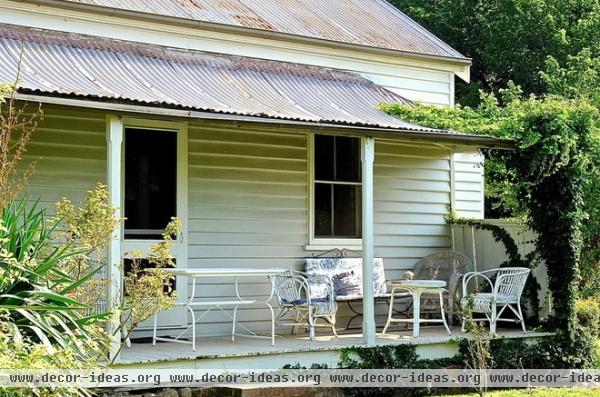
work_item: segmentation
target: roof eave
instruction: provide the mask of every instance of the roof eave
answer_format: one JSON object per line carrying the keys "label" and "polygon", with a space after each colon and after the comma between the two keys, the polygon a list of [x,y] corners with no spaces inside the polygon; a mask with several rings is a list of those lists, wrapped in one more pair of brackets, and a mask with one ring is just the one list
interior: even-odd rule
{"label": "roof eave", "polygon": [[[255,37],[286,40],[292,42],[323,45],[330,47],[362,51],[377,54],[401,56],[414,59],[421,59],[455,64],[461,67],[468,67],[473,63],[470,57],[454,57],[420,53],[392,49],[358,44],[347,43],[324,39],[262,29],[211,22],[194,20],[180,17],[160,15],[131,10],[122,9],[100,5],[69,2],[58,0],[11,0],[17,2],[34,4],[59,8],[100,14],[184,26],[204,29],[210,31],[249,35]],[[461,71],[456,74],[467,82],[468,78],[468,71]]]}
{"label": "roof eave", "polygon": [[509,150],[514,149],[514,142],[489,136],[447,132],[424,132],[407,129],[374,127],[355,125],[327,123],[259,117],[182,109],[178,108],[147,106],[128,103],[74,98],[52,95],[44,95],[24,93],[18,93],[16,99],[23,101],[75,107],[99,109],[107,111],[153,115],[154,116],[239,122],[258,123],[287,126],[303,126],[315,131],[326,131],[334,133],[360,135],[368,135],[379,138],[392,139],[401,139],[472,146],[483,148],[504,149]]}

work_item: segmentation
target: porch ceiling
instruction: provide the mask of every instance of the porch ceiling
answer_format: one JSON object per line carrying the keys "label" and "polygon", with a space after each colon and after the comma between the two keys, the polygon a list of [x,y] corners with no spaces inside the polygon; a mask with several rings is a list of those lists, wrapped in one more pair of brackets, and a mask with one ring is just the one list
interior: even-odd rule
{"label": "porch ceiling", "polygon": [[[376,128],[434,137],[444,136],[468,140],[469,135],[423,127],[394,118],[376,108],[381,103],[410,103],[406,99],[358,75],[340,70],[195,51],[189,51],[83,35],[6,25],[0,25],[0,82],[14,82],[18,70],[20,74],[19,91],[28,93],[148,106],[248,117],[256,120],[275,119],[284,122],[302,122],[357,127]],[[491,139],[479,136],[480,140]]]}

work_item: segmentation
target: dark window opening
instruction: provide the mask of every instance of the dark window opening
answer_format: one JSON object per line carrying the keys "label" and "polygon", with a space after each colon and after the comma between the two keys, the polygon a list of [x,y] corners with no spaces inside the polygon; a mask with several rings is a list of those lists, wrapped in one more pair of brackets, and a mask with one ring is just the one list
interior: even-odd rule
{"label": "dark window opening", "polygon": [[[133,259],[129,258],[125,258],[123,263],[124,267],[124,273],[125,277],[129,276],[133,269],[135,264],[137,268],[136,270],[138,277],[142,277],[148,273],[145,269],[151,269],[156,267],[155,264],[149,262],[149,260],[144,258],[139,258]],[[174,276],[170,281],[168,286],[164,286],[162,290],[170,296],[173,296],[176,291],[176,280]],[[128,291],[124,291],[126,296]],[[176,263],[175,258],[172,262]]]}
{"label": "dark window opening", "polygon": [[125,132],[125,190],[124,195],[125,239],[160,239],[162,233],[172,217],[176,216],[177,158],[177,133],[170,131],[163,131],[132,128],[127,128]]}
{"label": "dark window opening", "polygon": [[362,238],[362,214],[360,146],[359,138],[316,135],[314,149],[314,172],[315,176],[314,195],[314,237],[319,238]]}

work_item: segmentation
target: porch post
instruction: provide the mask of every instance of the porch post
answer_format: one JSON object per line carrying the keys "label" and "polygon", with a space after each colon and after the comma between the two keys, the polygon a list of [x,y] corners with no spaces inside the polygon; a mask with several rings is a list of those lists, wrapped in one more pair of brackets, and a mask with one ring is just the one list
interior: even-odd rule
{"label": "porch post", "polygon": [[376,340],[376,331],[374,305],[373,264],[374,249],[373,226],[373,169],[375,146],[374,138],[370,137],[361,137],[362,149],[362,245],[363,301],[363,331],[364,341],[366,345],[374,345]]}
{"label": "porch post", "polygon": [[[114,116],[107,116],[107,181],[111,204],[116,209],[115,216],[120,220],[122,216],[121,211],[121,180],[122,158],[123,124],[122,120],[118,117]],[[108,250],[108,262],[107,274],[109,282],[108,293],[108,310],[114,310],[118,308],[122,288],[121,265],[121,222],[119,221],[113,233]],[[111,361],[118,351],[121,343],[120,314],[115,312],[108,324],[108,331],[111,336],[109,353]]]}

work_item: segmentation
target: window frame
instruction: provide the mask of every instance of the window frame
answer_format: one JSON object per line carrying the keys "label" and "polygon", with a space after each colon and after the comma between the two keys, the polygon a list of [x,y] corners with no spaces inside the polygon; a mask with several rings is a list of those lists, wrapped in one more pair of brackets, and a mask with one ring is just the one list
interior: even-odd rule
{"label": "window frame", "polygon": [[[326,238],[316,237],[314,228],[315,222],[315,183],[321,182],[325,183],[355,186],[363,186],[363,177],[361,174],[361,181],[357,182],[321,181],[315,180],[315,135],[340,136],[333,134],[314,133],[309,133],[308,140],[308,188],[309,192],[308,199],[308,224],[309,228],[308,233],[308,243],[305,247],[306,250],[316,250],[341,249],[362,250],[362,238]],[[359,164],[362,164],[362,142],[360,137],[350,136],[359,140],[361,149],[359,153]],[[361,200],[361,219],[362,217],[362,198]]]}
{"label": "window frame", "polygon": [[[126,153],[125,140],[125,131],[129,128],[133,128],[171,132],[177,134],[176,151],[176,216],[183,222],[183,228],[181,235],[177,237],[176,241],[180,242],[187,233],[188,198],[188,185],[187,176],[188,172],[187,155],[187,123],[170,121],[146,119],[123,117],[123,135],[121,159],[121,191],[125,193],[125,157]],[[123,219],[122,223],[120,240],[132,243],[139,243],[141,244],[162,241],[162,239],[147,239],[125,238],[125,223]],[[121,202],[121,208],[124,216],[125,204],[125,197],[122,193]]]}

